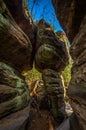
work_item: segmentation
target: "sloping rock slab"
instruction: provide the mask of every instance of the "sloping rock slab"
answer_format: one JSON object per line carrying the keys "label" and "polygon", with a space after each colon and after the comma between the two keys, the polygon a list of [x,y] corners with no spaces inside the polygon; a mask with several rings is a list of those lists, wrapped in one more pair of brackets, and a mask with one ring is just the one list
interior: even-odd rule
{"label": "sloping rock slab", "polygon": [[0,121],[0,130],[25,130],[26,125],[29,117],[29,107],[26,107],[26,108],[22,110],[12,114],[6,117],[1,120]]}

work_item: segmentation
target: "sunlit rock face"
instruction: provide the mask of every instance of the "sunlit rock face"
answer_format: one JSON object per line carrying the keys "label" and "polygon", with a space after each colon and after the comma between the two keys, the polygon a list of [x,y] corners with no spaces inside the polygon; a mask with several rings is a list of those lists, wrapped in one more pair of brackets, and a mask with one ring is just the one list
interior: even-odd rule
{"label": "sunlit rock face", "polygon": [[[50,26],[46,23],[42,21],[40,21],[40,23],[38,25],[38,32],[37,43],[36,50],[35,61],[35,65],[38,70],[42,72],[43,69],[49,68],[55,70],[59,72],[63,70],[64,70],[64,69],[68,63],[69,57],[68,49],[67,46],[68,48],[67,42],[64,42],[66,41],[61,39],[62,37],[60,32],[54,33],[54,32]],[[66,36],[64,33],[63,35],[66,37]]]}
{"label": "sunlit rock face", "polygon": [[80,25],[83,18],[86,13],[86,1],[76,0],[78,1],[74,0],[67,0],[69,1],[65,0],[60,1],[62,0],[53,0],[53,5],[54,5],[57,17],[59,20],[69,39],[71,41],[72,41],[74,37],[75,37],[79,30]]}
{"label": "sunlit rock face", "polygon": [[14,20],[7,8],[4,2],[2,0],[0,3],[0,61],[4,62],[8,64],[16,69],[21,72],[24,70],[31,69],[32,67],[31,55],[32,53],[32,47],[29,37],[25,34]]}
{"label": "sunlit rock face", "polygon": [[30,98],[29,94],[29,90],[26,83],[25,82],[23,77],[14,69],[5,64],[1,62],[0,63],[0,118],[4,118],[6,116],[22,109],[28,106],[29,106],[29,102]]}
{"label": "sunlit rock face", "polygon": [[82,129],[83,130],[85,130],[86,128],[86,16],[85,16],[80,27],[80,31],[79,32],[75,38],[71,47],[71,53],[72,57],[74,60],[74,62],[72,70],[72,78],[69,86],[68,93],[69,96],[71,100],[71,104],[73,109],[75,113],[78,118],[80,125]]}

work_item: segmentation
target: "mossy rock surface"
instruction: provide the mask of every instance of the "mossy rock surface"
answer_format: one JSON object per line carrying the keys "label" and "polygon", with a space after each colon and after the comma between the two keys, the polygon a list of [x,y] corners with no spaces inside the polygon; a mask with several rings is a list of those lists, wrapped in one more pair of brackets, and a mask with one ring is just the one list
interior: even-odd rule
{"label": "mossy rock surface", "polygon": [[5,116],[20,110],[29,105],[30,98],[29,91],[28,87],[23,77],[16,71],[12,68],[5,64],[1,62],[0,63],[0,118],[4,117]]}
{"label": "mossy rock surface", "polygon": [[10,65],[11,66],[21,72],[24,70],[31,69],[32,65],[31,56],[32,50],[32,46],[29,38],[22,30],[15,21],[12,16],[8,10],[8,9],[4,2],[2,1],[1,0],[0,9],[0,61]]}
{"label": "mossy rock surface", "polygon": [[60,32],[54,33],[54,32],[50,26],[46,23],[42,21],[40,21],[38,25],[39,29],[38,27],[38,34],[37,43],[36,50],[35,61],[35,65],[38,70],[42,72],[43,69],[45,69],[49,68],[55,70],[59,72],[63,70],[64,70],[64,69],[69,62],[69,55],[68,40],[65,34],[66,33]]}

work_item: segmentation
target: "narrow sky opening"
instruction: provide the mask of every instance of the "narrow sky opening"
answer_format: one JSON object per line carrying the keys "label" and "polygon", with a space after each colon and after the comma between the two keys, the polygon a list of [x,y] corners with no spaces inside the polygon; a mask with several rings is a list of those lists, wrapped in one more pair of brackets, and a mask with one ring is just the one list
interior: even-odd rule
{"label": "narrow sky opening", "polygon": [[64,31],[61,26],[57,18],[56,17],[55,10],[52,3],[52,0],[26,0],[27,5],[30,13],[31,14],[34,21],[38,21],[42,19],[43,19],[53,27],[55,32],[60,31]]}

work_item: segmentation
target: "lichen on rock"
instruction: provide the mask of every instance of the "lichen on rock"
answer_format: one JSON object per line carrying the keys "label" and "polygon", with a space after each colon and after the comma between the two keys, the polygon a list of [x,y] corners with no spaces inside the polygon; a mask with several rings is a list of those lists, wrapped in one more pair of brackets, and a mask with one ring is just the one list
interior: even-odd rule
{"label": "lichen on rock", "polygon": [[27,106],[29,106],[30,96],[29,90],[27,85],[24,79],[25,78],[21,76],[16,70],[9,66],[1,62],[0,63],[0,118],[4,118],[3,117],[8,115],[9,114],[13,113],[22,109],[26,107]]}

